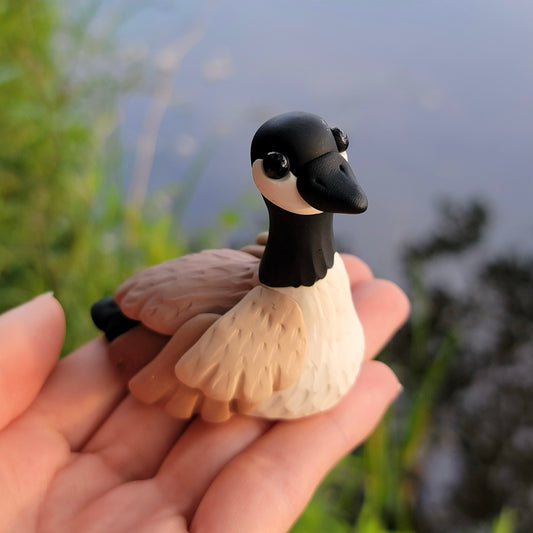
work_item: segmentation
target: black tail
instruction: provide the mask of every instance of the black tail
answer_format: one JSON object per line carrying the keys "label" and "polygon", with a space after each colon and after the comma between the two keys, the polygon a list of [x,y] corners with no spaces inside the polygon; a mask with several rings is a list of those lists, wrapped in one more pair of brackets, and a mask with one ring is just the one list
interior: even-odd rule
{"label": "black tail", "polygon": [[123,314],[118,306],[112,297],[105,297],[94,303],[91,308],[91,317],[97,328],[103,331],[108,341],[111,341],[136,326],[140,322],[129,318]]}

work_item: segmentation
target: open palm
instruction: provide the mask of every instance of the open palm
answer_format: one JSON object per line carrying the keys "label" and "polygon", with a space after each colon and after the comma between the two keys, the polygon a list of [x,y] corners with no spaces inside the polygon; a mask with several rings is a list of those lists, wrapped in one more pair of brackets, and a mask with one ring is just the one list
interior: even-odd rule
{"label": "open palm", "polygon": [[183,421],[172,419],[156,407],[145,406],[131,396],[109,363],[105,340],[96,339],[57,363],[64,333],[64,317],[58,302],[47,294],[0,316],[0,532],[72,533],[173,532],[286,532],[307,503],[320,480],[339,458],[366,438],[400,389],[398,382],[388,367],[371,359],[407,317],[408,303],[402,292],[391,282],[374,279],[365,264],[353,257],[345,256],[355,304],[365,330],[367,350],[360,376],[348,395],[333,410],[296,421],[273,422],[239,415],[222,424],[210,424],[198,419]]}

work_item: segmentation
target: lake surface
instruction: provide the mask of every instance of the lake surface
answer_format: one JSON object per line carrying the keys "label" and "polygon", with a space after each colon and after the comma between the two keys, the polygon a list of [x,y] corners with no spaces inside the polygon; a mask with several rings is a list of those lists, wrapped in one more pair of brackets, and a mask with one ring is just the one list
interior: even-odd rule
{"label": "lake surface", "polygon": [[[149,166],[149,191],[179,180],[206,145],[214,145],[207,167],[201,174],[185,215],[185,227],[192,229],[212,225],[221,209],[239,207],[243,193],[253,191],[249,162],[249,143],[256,128],[266,119],[279,112],[297,109],[315,112],[350,134],[349,159],[369,199],[369,211],[361,216],[337,216],[335,232],[340,243],[366,259],[378,275],[400,279],[396,261],[403,243],[425,233],[433,220],[436,201],[443,197],[462,199],[475,196],[486,199],[495,212],[490,241],[484,246],[484,255],[498,249],[532,248],[533,218],[530,207],[533,200],[533,3],[522,0],[424,1],[256,1],[230,0],[223,2],[197,1],[193,6],[163,1],[141,10],[122,27],[121,42],[138,48],[153,67],[153,82],[161,88],[142,95],[126,95],[122,101],[122,137],[126,155],[124,171],[127,182],[144,175],[135,159],[139,134],[157,139],[153,160]],[[165,75],[172,89],[169,101],[159,97],[160,109],[154,106],[154,93],[163,94]],[[255,232],[262,215],[250,218],[250,230]],[[147,125],[147,112],[154,123]]]}

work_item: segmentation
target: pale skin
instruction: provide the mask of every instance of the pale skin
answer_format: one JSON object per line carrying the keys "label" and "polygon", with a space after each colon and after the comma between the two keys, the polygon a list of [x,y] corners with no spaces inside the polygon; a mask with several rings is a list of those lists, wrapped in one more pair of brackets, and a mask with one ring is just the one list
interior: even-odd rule
{"label": "pale skin", "polygon": [[195,419],[189,422],[172,419],[156,407],[146,406],[132,398],[108,361],[105,340],[98,338],[58,361],[66,324],[60,304],[50,295],[41,296],[0,316],[0,532],[38,533],[181,533],[185,532],[232,533],[285,533],[303,510],[326,472],[344,455],[367,438],[401,388],[390,368],[372,359],[407,318],[409,307],[406,296],[394,283],[373,278],[368,266],[353,256],[344,256],[351,283],[354,302],[364,328],[367,343],[366,360],[355,385],[341,402],[330,411],[296,421],[274,422],[237,415],[225,423],[211,424]]}

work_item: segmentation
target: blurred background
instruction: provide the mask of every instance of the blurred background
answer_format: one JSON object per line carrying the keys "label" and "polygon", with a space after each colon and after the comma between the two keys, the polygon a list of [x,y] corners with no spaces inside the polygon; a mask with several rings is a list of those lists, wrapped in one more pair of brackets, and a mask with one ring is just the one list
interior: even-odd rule
{"label": "blurred background", "polygon": [[0,312],[46,290],[54,290],[66,310],[68,329],[65,353],[96,334],[87,315],[90,304],[139,268],[206,247],[237,246],[251,242],[266,226],[266,214],[250,177],[249,143],[257,127],[272,115],[289,110],[313,111],[350,134],[349,160],[369,198],[369,211],[360,217],[337,216],[335,229],[339,248],[362,256],[377,275],[392,278],[409,293],[414,308],[410,321],[380,357],[396,370],[406,390],[367,444],[344,459],[326,479],[293,532],[438,533],[525,533],[533,530],[533,231],[533,5],[525,0],[443,1],[270,0],[180,3],[162,0],[54,1],[0,0]]}

